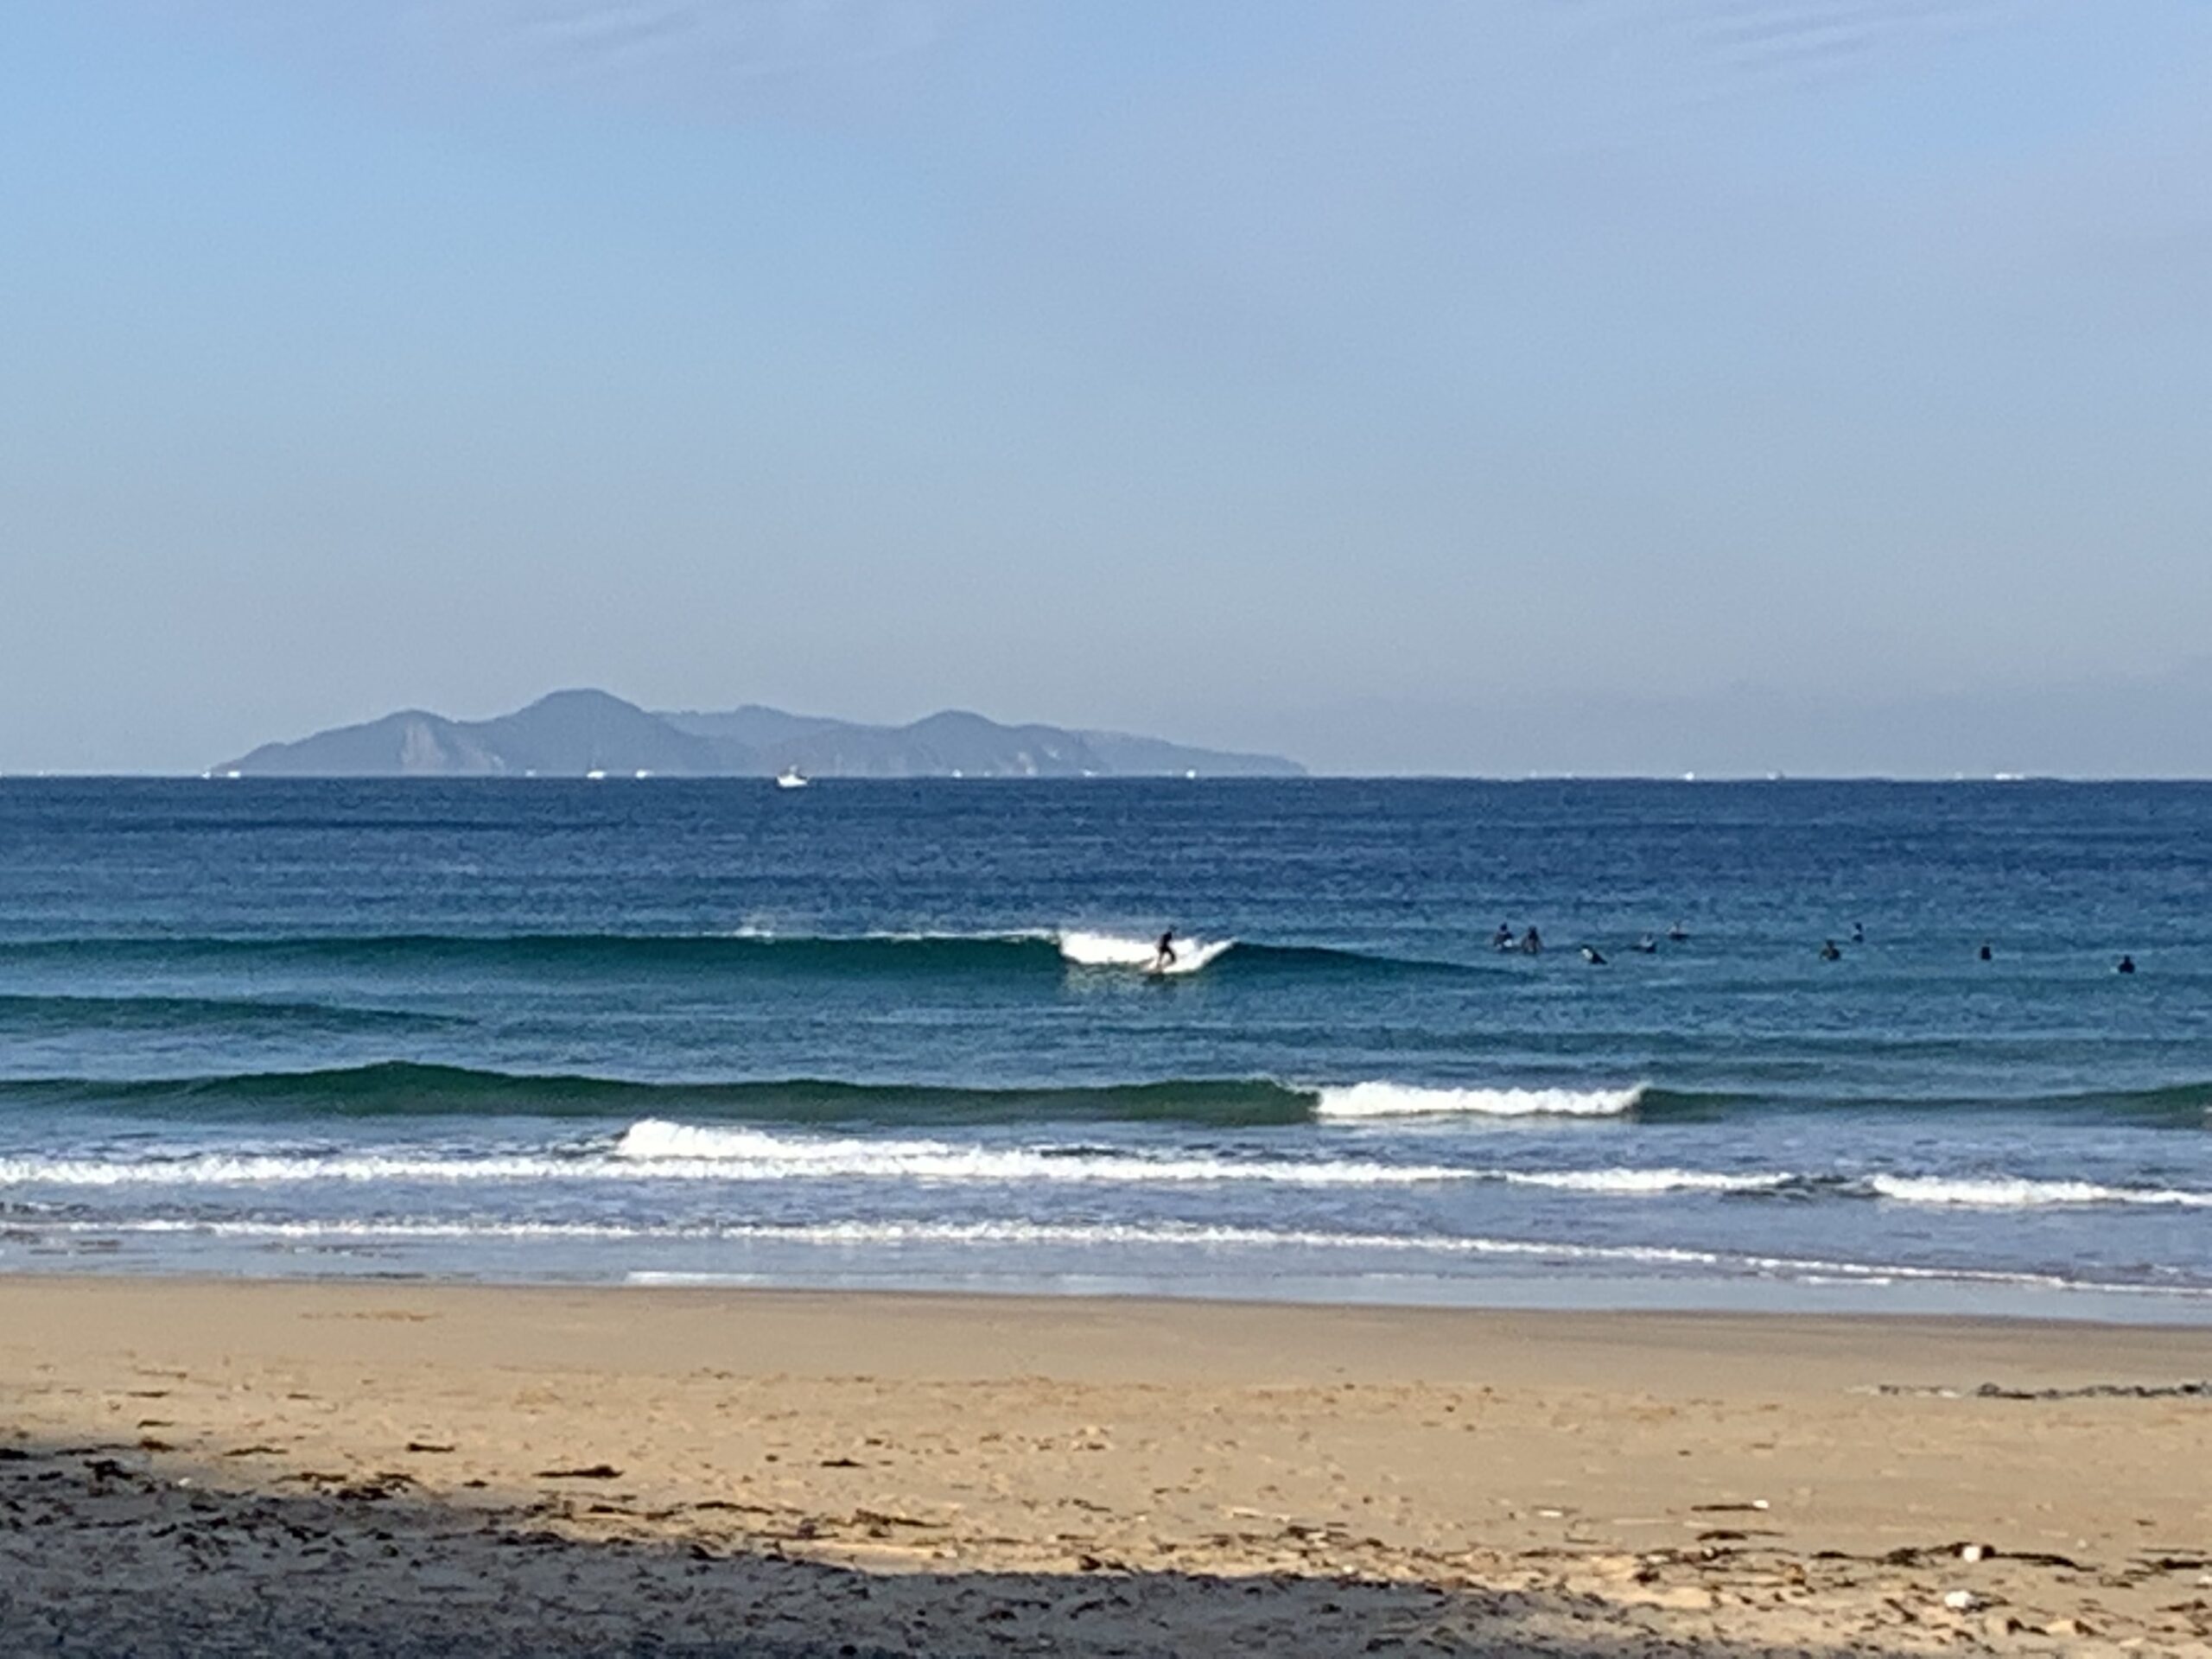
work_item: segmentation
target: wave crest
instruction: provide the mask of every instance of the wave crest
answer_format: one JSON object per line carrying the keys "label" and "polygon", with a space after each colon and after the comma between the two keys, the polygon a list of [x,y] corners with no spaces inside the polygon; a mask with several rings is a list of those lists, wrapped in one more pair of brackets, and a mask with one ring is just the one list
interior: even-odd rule
{"label": "wave crest", "polygon": [[1304,1160],[1217,1155],[1118,1153],[1077,1147],[966,1147],[942,1141],[784,1137],[749,1128],[696,1126],[650,1119],[632,1125],[617,1141],[613,1156],[631,1165],[637,1175],[717,1176],[725,1179],[851,1178],[950,1181],[1132,1184],[1250,1182],[1300,1186],[1408,1185],[1483,1179],[1489,1172],[1436,1165],[1402,1165],[1365,1160]]}
{"label": "wave crest", "polygon": [[1721,1193],[1771,1192],[1806,1185],[1802,1177],[1789,1173],[1724,1173],[1671,1168],[1608,1168],[1586,1171],[1498,1171],[1496,1178],[1508,1184],[1605,1196],[1656,1196],[1686,1192]]}
{"label": "wave crest", "polygon": [[2212,1207],[2212,1193],[2161,1188],[2118,1187],[2098,1183],[2009,1178],[1950,1178],[1881,1174],[1870,1178],[1866,1185],[1876,1197],[1898,1203],[1976,1208],[2021,1208],[2114,1205]]}
{"label": "wave crest", "polygon": [[[635,976],[689,975],[838,976],[944,974],[1045,976],[1068,966],[1144,969],[1156,957],[1156,938],[1079,927],[891,931],[846,934],[790,931],[749,925],[693,932],[458,933],[82,936],[0,941],[0,963],[181,967],[248,963],[298,967],[503,972],[534,977],[603,971]],[[1175,975],[1198,972],[1234,951],[1238,967],[1275,974],[1452,975],[1478,971],[1463,963],[1381,955],[1319,944],[1266,944],[1196,938],[1179,941]]]}
{"label": "wave crest", "polygon": [[1548,1116],[1620,1116],[1634,1111],[1644,1094],[1644,1084],[1611,1090],[1421,1087],[1376,1080],[1319,1090],[1315,1115],[1325,1119],[1355,1119],[1450,1115],[1507,1117]]}
{"label": "wave crest", "polygon": [[[1058,936],[1058,949],[1064,960],[1076,966],[1152,969],[1159,956],[1156,941],[1083,931],[1071,931]],[[1198,972],[1236,946],[1235,938],[1212,941],[1192,938],[1175,941],[1175,960],[1160,971],[1172,976]]]}

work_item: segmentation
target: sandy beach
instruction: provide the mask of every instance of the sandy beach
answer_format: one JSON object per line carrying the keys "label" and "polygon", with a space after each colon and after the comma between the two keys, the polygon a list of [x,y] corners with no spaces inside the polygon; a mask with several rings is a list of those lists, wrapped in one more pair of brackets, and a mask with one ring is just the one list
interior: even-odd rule
{"label": "sandy beach", "polygon": [[2212,1332],[1827,1318],[1497,1313],[753,1292],[22,1277],[0,1281],[0,1651],[86,1654],[842,1654],[2212,1652]]}

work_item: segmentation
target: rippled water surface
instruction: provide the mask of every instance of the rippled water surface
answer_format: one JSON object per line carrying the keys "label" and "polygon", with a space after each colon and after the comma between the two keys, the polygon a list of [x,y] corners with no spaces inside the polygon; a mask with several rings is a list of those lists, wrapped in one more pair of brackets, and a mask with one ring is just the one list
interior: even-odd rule
{"label": "rippled water surface", "polygon": [[[0,1266],[991,1286],[1408,1300],[1821,1304],[2212,1318],[2212,788],[2193,785],[1336,782],[826,783],[797,792],[750,781],[53,781],[0,779]],[[1147,974],[1151,939],[1174,926],[1178,972]],[[1543,952],[1492,948],[1535,925]]]}

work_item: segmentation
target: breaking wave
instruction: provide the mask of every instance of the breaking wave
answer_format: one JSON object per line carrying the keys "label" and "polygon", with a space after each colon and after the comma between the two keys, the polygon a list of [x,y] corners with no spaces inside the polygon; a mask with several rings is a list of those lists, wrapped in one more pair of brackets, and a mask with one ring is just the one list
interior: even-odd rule
{"label": "breaking wave", "polygon": [[1267,1079],[1200,1078],[1056,1087],[981,1089],[808,1079],[656,1082],[569,1074],[537,1074],[392,1061],[321,1070],[255,1071],[158,1079],[58,1078],[0,1080],[0,1103],[116,1108],[155,1116],[264,1116],[298,1112],[340,1116],[481,1115],[494,1116],[686,1117],[772,1122],[1012,1122],[1064,1120],[1184,1122],[1223,1126],[1291,1124],[1315,1120],[1452,1112],[1497,1116],[1613,1115],[1630,1109],[1639,1091],[1436,1090],[1381,1082],[1307,1089]]}
{"label": "breaking wave", "polygon": [[1635,1111],[1645,1091],[1643,1085],[1611,1090],[1440,1088],[1415,1086],[1383,1082],[1368,1082],[1319,1090],[1316,1111],[1323,1118],[1350,1119],[1449,1115],[1510,1117],[1536,1116],[1618,1116]]}
{"label": "breaking wave", "polygon": [[1236,940],[1178,939],[1173,945],[1174,957],[1165,967],[1154,968],[1160,958],[1155,941],[1095,932],[1071,931],[1058,937],[1058,952],[1066,962],[1077,966],[1135,969],[1179,976],[1200,971],[1236,947]]}
{"label": "breaking wave", "polygon": [[[311,971],[400,970],[432,976],[444,969],[568,977],[580,973],[865,976],[937,974],[1058,974],[1071,967],[1147,967],[1155,957],[1155,938],[1077,928],[1018,929],[997,931],[883,931],[850,935],[791,933],[743,926],[724,931],[639,933],[90,936],[0,942],[0,963],[177,969],[251,963]],[[1243,972],[1365,974],[1477,972],[1465,965],[1315,946],[1195,938],[1179,944],[1175,974],[1192,973],[1228,957]]]}
{"label": "breaking wave", "polygon": [[[679,1119],[765,1123],[1013,1123],[1060,1121],[1159,1122],[1230,1127],[1421,1120],[1635,1119],[1651,1124],[1709,1122],[1742,1115],[1820,1111],[1827,1103],[1718,1091],[1669,1090],[1642,1083],[1599,1086],[1456,1086],[1379,1080],[1308,1084],[1262,1077],[1187,1077],[1054,1085],[989,1087],[848,1081],[813,1077],[654,1080],[387,1060],[338,1067],[257,1070],[161,1077],[0,1077],[0,1107],[107,1109],[153,1117],[234,1118],[467,1116]],[[1855,1110],[2026,1110],[2165,1127],[2203,1128],[2212,1089],[2190,1084],[2133,1092],[2005,1102],[1837,1102]],[[220,1004],[239,1020],[344,1018],[316,1003],[264,1003],[242,999]],[[106,1006],[137,999],[89,999],[100,1006],[67,1019],[140,1018]],[[409,1013],[358,1011],[364,1020],[402,1022],[422,1017]],[[1904,1201],[1942,1201],[1938,1194],[1899,1191]]]}
{"label": "breaking wave", "polygon": [[130,1151],[113,1156],[21,1155],[0,1158],[0,1187],[80,1189],[239,1187],[313,1185],[429,1185],[850,1182],[950,1185],[1251,1185],[1319,1189],[1400,1188],[1491,1183],[1607,1199],[1773,1196],[1988,1208],[2121,1205],[2212,1208],[2212,1192],[2006,1177],[1965,1178],[1885,1173],[1864,1176],[1774,1170],[1718,1171],[1665,1166],[1515,1167],[1474,1162],[1400,1161],[1370,1157],[1289,1156],[1245,1148],[1140,1150],[1063,1143],[997,1144],[933,1138],[787,1133],[651,1118],[588,1141],[513,1151],[461,1153],[434,1147]]}
{"label": "breaking wave", "polygon": [[0,1158],[0,1185],[65,1187],[189,1187],[308,1184],[706,1181],[728,1183],[840,1180],[942,1184],[1167,1185],[1247,1183],[1306,1187],[1399,1186],[1484,1179],[1488,1172],[1435,1165],[1113,1152],[1083,1147],[975,1146],[925,1140],[776,1136],[749,1129],[706,1128],[648,1120],[633,1125],[611,1147],[585,1152],[457,1156],[426,1152],[209,1154],[124,1160]]}
{"label": "breaking wave", "polygon": [[1866,1184],[1874,1196],[1894,1202],[1921,1205],[2004,1209],[2110,1205],[2140,1205],[2212,1208],[2212,1192],[2144,1187],[2123,1187],[2093,1182],[2008,1178],[1956,1178],[1880,1174],[1871,1177]]}
{"label": "breaking wave", "polygon": [[1731,1173],[1669,1168],[1521,1170],[1476,1165],[1331,1157],[1298,1159],[1236,1151],[1138,1151],[1064,1144],[995,1145],[931,1139],[770,1133],[753,1128],[690,1124],[652,1118],[632,1123],[609,1142],[508,1153],[457,1154],[429,1149],[132,1152],[119,1157],[0,1157],[0,1186],[70,1188],[239,1186],[304,1184],[709,1181],[730,1183],[838,1180],[945,1184],[1255,1185],[1321,1188],[1410,1186],[1487,1182],[1620,1197],[1765,1192],[1792,1185],[1799,1178],[1782,1173]]}

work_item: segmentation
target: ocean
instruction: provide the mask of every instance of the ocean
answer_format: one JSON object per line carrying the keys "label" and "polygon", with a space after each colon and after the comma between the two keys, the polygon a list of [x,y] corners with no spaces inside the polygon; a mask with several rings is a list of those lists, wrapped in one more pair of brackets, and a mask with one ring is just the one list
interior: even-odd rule
{"label": "ocean", "polygon": [[[1154,1294],[1441,1304],[1828,1308],[2203,1321],[2212,1306],[2212,786],[2181,784],[1224,780],[819,782],[803,791],[750,780],[66,780],[0,779],[0,1271],[120,1271]],[[1151,939],[1173,926],[1185,972],[1144,974]],[[1542,953],[1493,947],[1536,925]]]}

